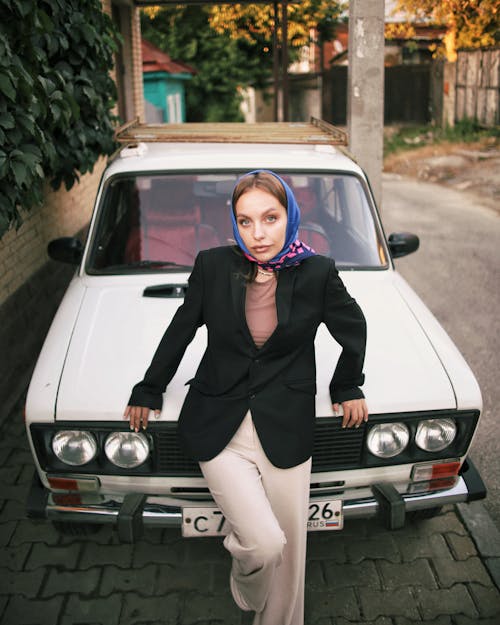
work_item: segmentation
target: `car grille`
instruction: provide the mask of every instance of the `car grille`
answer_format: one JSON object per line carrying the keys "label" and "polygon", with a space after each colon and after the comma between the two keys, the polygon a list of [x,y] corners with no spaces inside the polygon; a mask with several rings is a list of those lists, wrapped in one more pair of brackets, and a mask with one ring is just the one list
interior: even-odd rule
{"label": "car grille", "polygon": [[[342,429],[340,418],[324,418],[317,420],[315,431],[312,468],[313,473],[334,470],[356,468],[361,465],[364,435],[365,427]],[[179,447],[176,424],[166,424],[165,428],[154,433],[154,449],[156,472],[172,476],[202,476],[198,463],[188,458]]]}

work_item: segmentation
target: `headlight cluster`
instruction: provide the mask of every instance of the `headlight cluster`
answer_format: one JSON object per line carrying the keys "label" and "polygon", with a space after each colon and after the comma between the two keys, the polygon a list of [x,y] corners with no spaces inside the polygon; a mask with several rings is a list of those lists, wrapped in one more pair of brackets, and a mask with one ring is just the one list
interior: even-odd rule
{"label": "headlight cluster", "polygon": [[[104,453],[110,462],[119,467],[129,469],[135,468],[143,464],[148,458],[150,451],[149,439],[142,433],[116,431],[109,434],[104,441]],[[55,434],[52,440],[52,449],[57,458],[63,463],[73,466],[81,466],[87,464],[96,458],[99,448],[96,437],[91,432],[75,430],[61,430]]]}
{"label": "headlight cluster", "polygon": [[[410,429],[405,423],[399,422],[375,424],[370,430],[367,437],[367,445],[370,452],[380,458],[391,458],[400,454],[408,447],[411,439]],[[450,418],[438,418],[419,421],[415,435],[415,444],[422,450],[428,452],[435,452],[442,451],[454,441],[457,433],[456,422]]]}

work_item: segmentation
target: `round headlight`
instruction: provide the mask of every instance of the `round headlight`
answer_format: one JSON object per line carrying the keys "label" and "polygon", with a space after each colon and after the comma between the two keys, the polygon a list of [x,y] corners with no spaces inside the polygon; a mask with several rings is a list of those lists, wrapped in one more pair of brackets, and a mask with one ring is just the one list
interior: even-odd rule
{"label": "round headlight", "polygon": [[57,458],[66,464],[74,466],[80,466],[86,464],[95,458],[97,451],[97,443],[93,434],[86,431],[63,430],[56,433],[52,441],[52,449]]}
{"label": "round headlight", "polygon": [[367,439],[367,445],[370,452],[374,455],[381,458],[390,458],[399,454],[407,447],[410,437],[409,428],[403,423],[396,422],[394,423],[386,423],[375,425],[370,430]]}
{"label": "round headlight", "polygon": [[144,463],[148,457],[150,449],[147,437],[143,433],[127,432],[112,432],[106,439],[104,448],[107,458],[114,464],[119,467],[128,469],[137,467]]}
{"label": "round headlight", "polygon": [[445,418],[441,419],[433,419],[422,421],[418,425],[415,438],[415,442],[420,449],[430,452],[435,452],[443,450],[452,443],[456,436],[457,430],[456,424],[454,420],[450,418]]}

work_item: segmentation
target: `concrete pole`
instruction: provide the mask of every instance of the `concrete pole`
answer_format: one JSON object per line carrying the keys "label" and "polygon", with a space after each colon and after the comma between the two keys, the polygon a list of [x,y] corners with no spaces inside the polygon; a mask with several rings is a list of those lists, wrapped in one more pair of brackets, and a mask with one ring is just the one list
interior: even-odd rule
{"label": "concrete pole", "polygon": [[349,149],[366,173],[370,181],[377,205],[381,208],[382,192],[383,143],[384,106],[384,0],[350,0],[349,5],[348,77],[348,92],[347,115],[349,142]]}

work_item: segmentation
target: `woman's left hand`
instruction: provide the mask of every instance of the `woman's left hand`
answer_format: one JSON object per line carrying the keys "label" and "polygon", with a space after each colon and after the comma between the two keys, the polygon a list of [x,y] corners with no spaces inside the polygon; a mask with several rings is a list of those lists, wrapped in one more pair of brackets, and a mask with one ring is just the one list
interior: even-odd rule
{"label": "woman's left hand", "polygon": [[[343,414],[342,428],[359,427],[364,422],[368,422],[368,408],[365,399],[355,399],[342,402]],[[332,405],[334,410],[338,414],[340,404],[336,403]]]}

